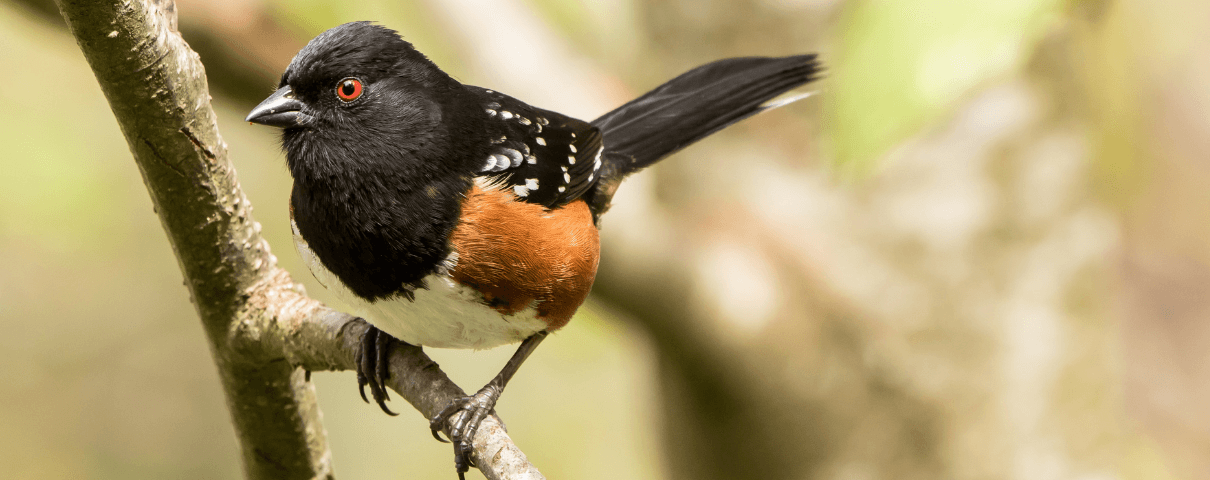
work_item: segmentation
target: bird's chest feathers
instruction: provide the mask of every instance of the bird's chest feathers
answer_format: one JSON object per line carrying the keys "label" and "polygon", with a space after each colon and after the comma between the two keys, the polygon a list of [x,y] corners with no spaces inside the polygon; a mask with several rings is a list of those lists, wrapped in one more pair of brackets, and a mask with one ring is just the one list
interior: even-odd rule
{"label": "bird's chest feathers", "polygon": [[294,224],[296,248],[317,279],[351,306],[355,313],[394,337],[412,344],[449,348],[488,348],[521,340],[541,330],[554,330],[566,324],[587,295],[595,278],[600,242],[587,205],[579,201],[549,212],[537,205],[515,201],[508,192],[475,186],[466,195],[460,221],[448,237],[449,254],[444,265],[423,278],[424,287],[413,290],[413,300],[401,294],[370,299],[356,293],[326,266]]}
{"label": "bird's chest feathers", "polygon": [[317,179],[296,177],[291,203],[291,213],[296,227],[317,259],[353,293],[372,301],[396,295],[418,286],[423,279],[438,269],[449,254],[448,237],[458,222],[461,193],[470,186],[468,181],[461,187],[455,182],[420,184],[406,177],[382,173],[355,176],[351,174]]}

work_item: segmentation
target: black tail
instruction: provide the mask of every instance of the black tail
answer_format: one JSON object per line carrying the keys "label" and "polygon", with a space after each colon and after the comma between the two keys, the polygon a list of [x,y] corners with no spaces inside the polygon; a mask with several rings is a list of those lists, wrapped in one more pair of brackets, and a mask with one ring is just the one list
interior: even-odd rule
{"label": "black tail", "polygon": [[820,69],[814,54],[778,58],[748,57],[719,60],[693,69],[590,122],[601,130],[607,155],[626,158],[627,162],[617,173],[626,174],[644,167],[723,128],[769,108],[765,103],[777,96],[815,79]]}
{"label": "black tail", "polygon": [[598,213],[602,213],[621,179],[628,174],[645,167],[723,128],[782,103],[766,103],[779,95],[816,79],[821,69],[814,54],[775,58],[765,57],[747,57],[719,60],[693,69],[590,122],[601,131],[605,148],[600,183],[590,202]]}

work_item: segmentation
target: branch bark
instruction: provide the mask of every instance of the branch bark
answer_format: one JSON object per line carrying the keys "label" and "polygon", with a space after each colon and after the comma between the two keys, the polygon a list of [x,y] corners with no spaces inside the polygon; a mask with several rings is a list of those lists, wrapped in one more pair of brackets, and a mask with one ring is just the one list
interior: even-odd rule
{"label": "branch bark", "polygon": [[[118,121],[181,266],[185,281],[208,337],[240,442],[247,476],[252,479],[285,478],[334,478],[334,473],[313,385],[305,380],[303,370],[351,370],[358,341],[368,326],[364,321],[330,309],[307,297],[279,266],[251,213],[253,208],[241,190],[210,105],[205,73],[198,56],[181,38],[176,29],[175,4],[170,0],[130,0],[120,1],[61,0],[58,7],[92,69]],[[464,394],[419,347],[401,346],[391,352],[391,387],[428,418],[453,399]],[[475,436],[475,461],[488,479],[543,478],[510,439],[498,417],[486,419]]]}

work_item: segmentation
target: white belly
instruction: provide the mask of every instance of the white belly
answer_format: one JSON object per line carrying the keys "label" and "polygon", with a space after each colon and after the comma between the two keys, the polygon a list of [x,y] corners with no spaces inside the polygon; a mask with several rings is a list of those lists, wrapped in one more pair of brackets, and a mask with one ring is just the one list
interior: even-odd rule
{"label": "white belly", "polygon": [[292,221],[292,226],[296,248],[316,279],[350,306],[353,314],[363,318],[381,330],[402,341],[415,345],[443,348],[462,348],[483,349],[520,341],[546,328],[547,323],[536,317],[536,310],[532,306],[514,314],[505,315],[486,305],[478,292],[457,283],[447,275],[432,274],[424,279],[428,289],[417,289],[414,293],[414,301],[398,296],[370,302],[352,293],[332,272],[325,268],[299,234],[297,226]]}

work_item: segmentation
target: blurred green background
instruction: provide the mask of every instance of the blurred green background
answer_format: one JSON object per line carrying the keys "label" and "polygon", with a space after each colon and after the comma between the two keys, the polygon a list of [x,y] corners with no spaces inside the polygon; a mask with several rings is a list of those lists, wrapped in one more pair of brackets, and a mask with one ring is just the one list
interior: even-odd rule
{"label": "blurred green background", "polygon": [[[728,56],[821,52],[829,70],[815,97],[745,122],[630,180],[604,223],[602,277],[588,306],[529,359],[497,407],[513,438],[548,478],[835,478],[1210,479],[1210,205],[1210,5],[1201,0],[844,1],[840,0],[522,0],[474,1],[180,0],[180,31],[206,63],[221,130],[248,196],[281,263],[317,298],[341,308],[308,274],[291,247],[286,207],[290,181],[273,131],[241,122],[248,109],[269,92],[292,54],[314,35],[341,22],[369,19],[391,26],[460,80],[506,92],[542,107],[590,119],[696,64]],[[86,63],[48,1],[0,1],[0,222],[0,443],[3,478],[239,478],[238,450],[214,367],[176,264],[124,141]],[[314,374],[337,471],[342,478],[452,478],[450,448],[431,440],[424,419],[396,401],[400,417],[389,418],[359,400],[352,372]],[[513,347],[480,352],[428,350],[463,388],[476,389],[501,367]]]}

